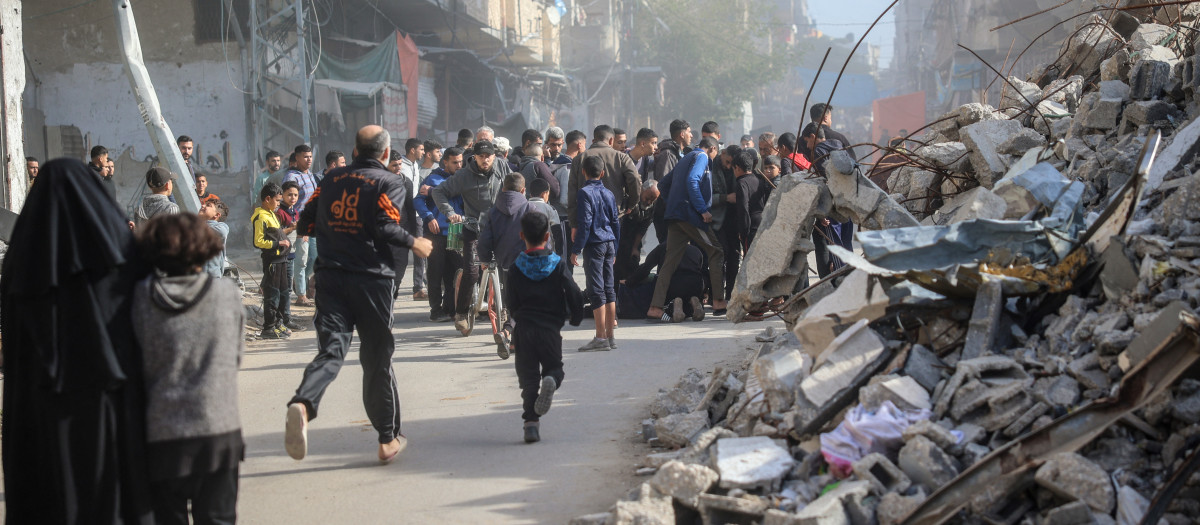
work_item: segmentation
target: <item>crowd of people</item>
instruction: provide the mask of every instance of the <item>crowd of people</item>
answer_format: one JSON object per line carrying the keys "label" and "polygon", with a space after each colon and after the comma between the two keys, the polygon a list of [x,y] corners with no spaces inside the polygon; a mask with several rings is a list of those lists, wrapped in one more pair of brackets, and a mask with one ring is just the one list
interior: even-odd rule
{"label": "crowd of people", "polygon": [[[803,134],[746,136],[726,147],[716,122],[703,123],[697,144],[689,122],[674,120],[664,141],[653,129],[641,128],[631,139],[626,131],[599,124],[590,135],[553,127],[522,132],[518,145],[486,127],[460,131],[455,146],[412,138],[393,151],[391,134],[377,125],[359,129],[351,157],[335,150],[324,155],[325,169],[314,173],[312,146],[296,145],[285,168],[280,154],[271,151],[252,183],[255,207],[248,224],[262,263],[263,339],[283,339],[300,330],[316,329],[318,349],[286,407],[285,451],[298,461],[308,454],[307,430],[358,333],[365,410],[378,436],[378,459],[390,463],[406,446],[392,361],[395,345],[392,308],[411,265],[413,300],[427,300],[431,322],[451,322],[464,335],[470,331],[474,290],[484,265],[498,269],[507,316],[495,336],[499,357],[515,355],[525,442],[540,441],[540,425],[564,379],[561,328],[568,322],[577,327],[591,309],[596,334],[579,352],[616,350],[617,318],[677,322],[724,315],[741,258],[753,242],[771,192],[782,175],[811,169],[822,157],[851,143],[830,127],[830,107],[817,105]],[[146,194],[130,217],[116,204],[112,162],[103,146],[92,147],[89,161],[27,159],[31,193],[15,228],[0,287],[2,326],[11,351],[5,354],[4,465],[9,517],[20,521],[44,511],[41,497],[56,493],[63,522],[96,515],[100,521],[187,523],[189,512],[196,521],[233,522],[239,464],[244,455],[236,398],[236,375],[243,348],[241,294],[225,275],[229,209],[192,163],[193,141],[184,135],[177,140],[201,204],[199,214],[183,213],[174,200],[176,174],[157,166],[145,173]],[[811,226],[824,242],[847,245],[854,225],[821,220]],[[818,243],[819,272],[822,277],[841,264]],[[310,325],[292,314],[291,306],[317,306]],[[65,329],[88,337],[83,345],[60,338]],[[586,284],[582,291],[572,275],[581,266]],[[58,229],[47,243],[42,228],[49,223]]]}

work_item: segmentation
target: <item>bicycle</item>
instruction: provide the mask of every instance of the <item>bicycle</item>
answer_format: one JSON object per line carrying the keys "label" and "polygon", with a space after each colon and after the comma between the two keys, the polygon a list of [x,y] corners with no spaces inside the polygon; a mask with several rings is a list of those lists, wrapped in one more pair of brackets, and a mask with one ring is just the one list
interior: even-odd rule
{"label": "bicycle", "polygon": [[[497,355],[502,359],[508,359],[511,354],[511,342],[508,335],[504,333],[504,326],[508,318],[508,313],[503,304],[503,299],[500,270],[494,261],[481,263],[481,277],[479,282],[473,284],[472,296],[472,307],[469,311],[467,318],[467,329],[461,333],[465,337],[470,336],[473,331],[477,316],[486,314],[490,323],[494,340],[497,346]],[[454,283],[456,298],[461,287],[464,270],[459,268],[456,272]],[[463,222],[472,222],[471,218]]]}

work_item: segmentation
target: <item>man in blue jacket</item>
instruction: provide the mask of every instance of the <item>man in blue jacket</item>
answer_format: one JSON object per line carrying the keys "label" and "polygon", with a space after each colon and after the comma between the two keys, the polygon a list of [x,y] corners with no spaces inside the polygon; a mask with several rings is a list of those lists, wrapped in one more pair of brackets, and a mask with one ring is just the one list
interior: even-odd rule
{"label": "man in blue jacket", "polygon": [[[442,157],[440,167],[434,168],[422,182],[419,193],[414,200],[414,208],[425,226],[425,237],[433,241],[433,248],[428,260],[428,279],[430,314],[430,320],[434,322],[446,322],[452,320],[455,309],[454,279],[457,271],[463,267],[463,258],[461,253],[447,249],[449,223],[446,217],[437,206],[430,194],[431,189],[440,185],[462,167],[464,150],[457,147],[447,148]],[[461,215],[463,211],[463,201],[461,195],[448,199],[455,213]]]}
{"label": "man in blue jacket", "polygon": [[666,253],[647,317],[653,319],[662,319],[664,313],[661,307],[665,303],[670,281],[685,252],[688,242],[693,242],[707,254],[713,297],[713,315],[724,315],[726,307],[723,282],[724,254],[719,240],[710,226],[713,219],[709,207],[712,197],[712,177],[710,165],[719,152],[719,145],[712,136],[702,139],[697,148],[683,157],[670,173],[660,181],[659,188],[666,201],[665,216],[668,226]]}

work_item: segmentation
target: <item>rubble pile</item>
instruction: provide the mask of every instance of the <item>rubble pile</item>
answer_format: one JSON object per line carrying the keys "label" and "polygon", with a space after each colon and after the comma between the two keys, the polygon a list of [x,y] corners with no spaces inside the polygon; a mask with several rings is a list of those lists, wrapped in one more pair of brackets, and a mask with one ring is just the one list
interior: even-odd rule
{"label": "rubble pile", "polygon": [[[1099,523],[1194,523],[1200,508],[1200,376],[1192,372],[1200,354],[1200,210],[1200,53],[1199,9],[1189,6],[1164,19],[1150,8],[1090,18],[1074,33],[1057,62],[1040,68],[1027,79],[1010,78],[999,107],[968,103],[929,126],[907,165],[892,172],[886,190],[875,185],[843,151],[824,158],[826,177],[795,174],[780,179],[740,274],[729,314],[740,321],[780,312],[788,330],[766,329],[741,366],[690,373],[656,399],[641,434],[660,450],[647,456],[639,472],[649,479],[608,512],[576,518],[572,523],[758,523],[767,524],[1020,523],[1062,525]],[[820,215],[861,225],[856,252],[830,248],[849,266],[820,282],[808,282],[807,254],[814,248],[808,226]]]}

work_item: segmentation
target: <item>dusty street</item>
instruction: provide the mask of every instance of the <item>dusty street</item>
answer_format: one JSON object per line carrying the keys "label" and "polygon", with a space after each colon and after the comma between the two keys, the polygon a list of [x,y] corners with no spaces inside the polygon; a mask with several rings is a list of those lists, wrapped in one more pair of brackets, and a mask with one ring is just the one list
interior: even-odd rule
{"label": "dusty street", "polygon": [[519,392],[512,362],[498,360],[485,326],[470,338],[459,337],[450,324],[428,323],[426,305],[405,296],[397,303],[396,330],[399,339],[395,362],[409,447],[393,465],[380,466],[375,458],[376,441],[361,404],[361,371],[354,350],[323,401],[319,418],[310,423],[308,458],[298,462],[285,455],[282,437],[285,405],[317,345],[313,331],[301,332],[286,342],[250,342],[240,374],[241,412],[248,453],[242,468],[238,515],[244,523],[564,523],[575,515],[603,511],[635,484],[635,447],[644,447],[637,432],[657,389],[670,386],[690,367],[711,371],[713,364],[739,357],[766,323],[736,327],[723,319],[708,319],[702,323],[664,324],[624,321],[618,330],[618,351],[582,354],[573,351],[593,336],[590,318],[580,327],[564,330],[566,379],[556,398],[553,410],[542,420],[542,443],[527,445],[522,442]]}

